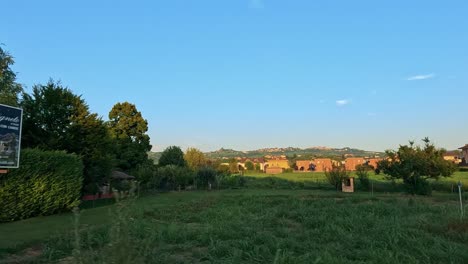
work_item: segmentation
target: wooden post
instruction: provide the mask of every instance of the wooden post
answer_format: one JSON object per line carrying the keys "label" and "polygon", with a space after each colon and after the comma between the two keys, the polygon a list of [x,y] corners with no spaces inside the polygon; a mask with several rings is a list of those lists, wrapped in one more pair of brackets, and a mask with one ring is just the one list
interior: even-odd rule
{"label": "wooden post", "polygon": [[460,206],[460,220],[462,220],[464,215],[463,205],[462,201],[462,197],[461,193],[462,191],[461,189],[462,185],[460,181],[458,183],[459,196]]}

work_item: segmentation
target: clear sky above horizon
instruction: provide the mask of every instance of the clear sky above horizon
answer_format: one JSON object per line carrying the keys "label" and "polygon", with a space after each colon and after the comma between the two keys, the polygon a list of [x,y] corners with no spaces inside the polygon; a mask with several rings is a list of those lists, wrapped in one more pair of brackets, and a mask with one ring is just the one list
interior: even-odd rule
{"label": "clear sky above horizon", "polygon": [[49,78],[60,81],[85,99],[92,110],[107,119],[107,114],[116,102],[128,101],[135,104],[149,123],[149,133],[154,150],[161,150],[170,145],[199,148],[206,151],[224,148],[247,150],[268,147],[308,147],[312,146],[351,147],[379,151],[396,147],[411,139],[432,138],[438,146],[453,149],[468,143],[468,1],[370,1],[251,0],[91,1],[0,1],[4,26],[0,27],[0,44],[15,57],[16,63],[13,67],[20,82],[30,91],[34,84],[47,82]]}

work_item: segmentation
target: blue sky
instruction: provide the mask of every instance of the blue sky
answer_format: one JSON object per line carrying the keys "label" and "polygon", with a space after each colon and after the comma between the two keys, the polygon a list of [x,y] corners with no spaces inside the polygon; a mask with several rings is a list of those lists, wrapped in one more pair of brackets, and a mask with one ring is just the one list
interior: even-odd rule
{"label": "blue sky", "polygon": [[428,136],[439,146],[452,149],[468,143],[468,1],[386,1],[234,0],[108,1],[1,1],[3,25],[0,29],[0,42],[17,59],[13,69],[18,72],[18,80],[30,90],[34,84],[47,82],[49,78],[59,80],[87,101],[91,109],[106,118],[109,111],[116,102],[125,101],[135,103],[149,123],[149,132],[155,151],[170,145],[214,150],[222,147],[246,150],[264,147],[308,146],[353,147],[371,150],[395,148],[411,139],[418,139]]}

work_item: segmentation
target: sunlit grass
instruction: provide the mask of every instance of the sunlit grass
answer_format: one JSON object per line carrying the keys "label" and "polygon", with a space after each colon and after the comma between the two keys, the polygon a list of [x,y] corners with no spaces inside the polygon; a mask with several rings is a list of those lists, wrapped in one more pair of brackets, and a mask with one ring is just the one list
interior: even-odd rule
{"label": "sunlit grass", "polygon": [[[2,246],[10,247],[14,245],[15,235],[5,240],[3,232],[8,229],[25,238],[28,232],[22,229],[28,225],[29,230],[40,227],[43,233],[29,243],[42,245],[43,254],[37,261],[48,262],[70,258],[72,254],[83,263],[101,263],[105,260],[123,264],[130,259],[139,263],[363,263],[466,263],[468,259],[468,221],[460,222],[456,195],[435,193],[432,197],[416,197],[394,193],[388,194],[380,193],[372,194],[365,192],[350,194],[338,193],[334,191],[241,189],[209,192],[177,192],[145,197],[122,205],[115,205],[85,210],[80,216],[80,249],[76,250],[71,214],[40,218],[0,225]],[[27,246],[28,241],[22,240],[23,245]]]}

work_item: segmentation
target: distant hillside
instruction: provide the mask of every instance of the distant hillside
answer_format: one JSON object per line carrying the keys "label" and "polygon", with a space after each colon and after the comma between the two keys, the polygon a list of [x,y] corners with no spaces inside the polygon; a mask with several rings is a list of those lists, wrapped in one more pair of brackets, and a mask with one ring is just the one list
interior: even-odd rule
{"label": "distant hillside", "polygon": [[[292,158],[293,156],[306,158],[319,157],[334,157],[355,156],[361,157],[362,156],[370,157],[377,156],[381,156],[385,153],[380,152],[368,151],[358,149],[348,148],[349,147],[341,148],[317,147],[303,148],[305,149],[290,147],[285,148],[267,148],[249,151],[241,151],[230,149],[226,149],[222,148],[215,151],[205,153],[210,159],[220,159],[224,158],[226,159],[238,157],[247,157],[252,158],[259,157],[263,157],[267,155],[276,156],[285,155]],[[150,152],[149,157],[156,161],[160,158],[161,152]]]}
{"label": "distant hillside", "polygon": [[222,149],[215,151],[206,153],[207,156],[211,158],[222,158],[245,157],[263,157],[267,155],[275,156],[284,155],[291,157],[295,155],[297,156],[318,157],[341,157],[345,155],[354,156],[380,156],[384,153],[378,152],[361,150],[357,149],[347,148],[339,148],[317,147],[313,147],[302,149],[300,148],[288,147],[286,148],[267,148],[249,151],[238,151],[230,149]]}

